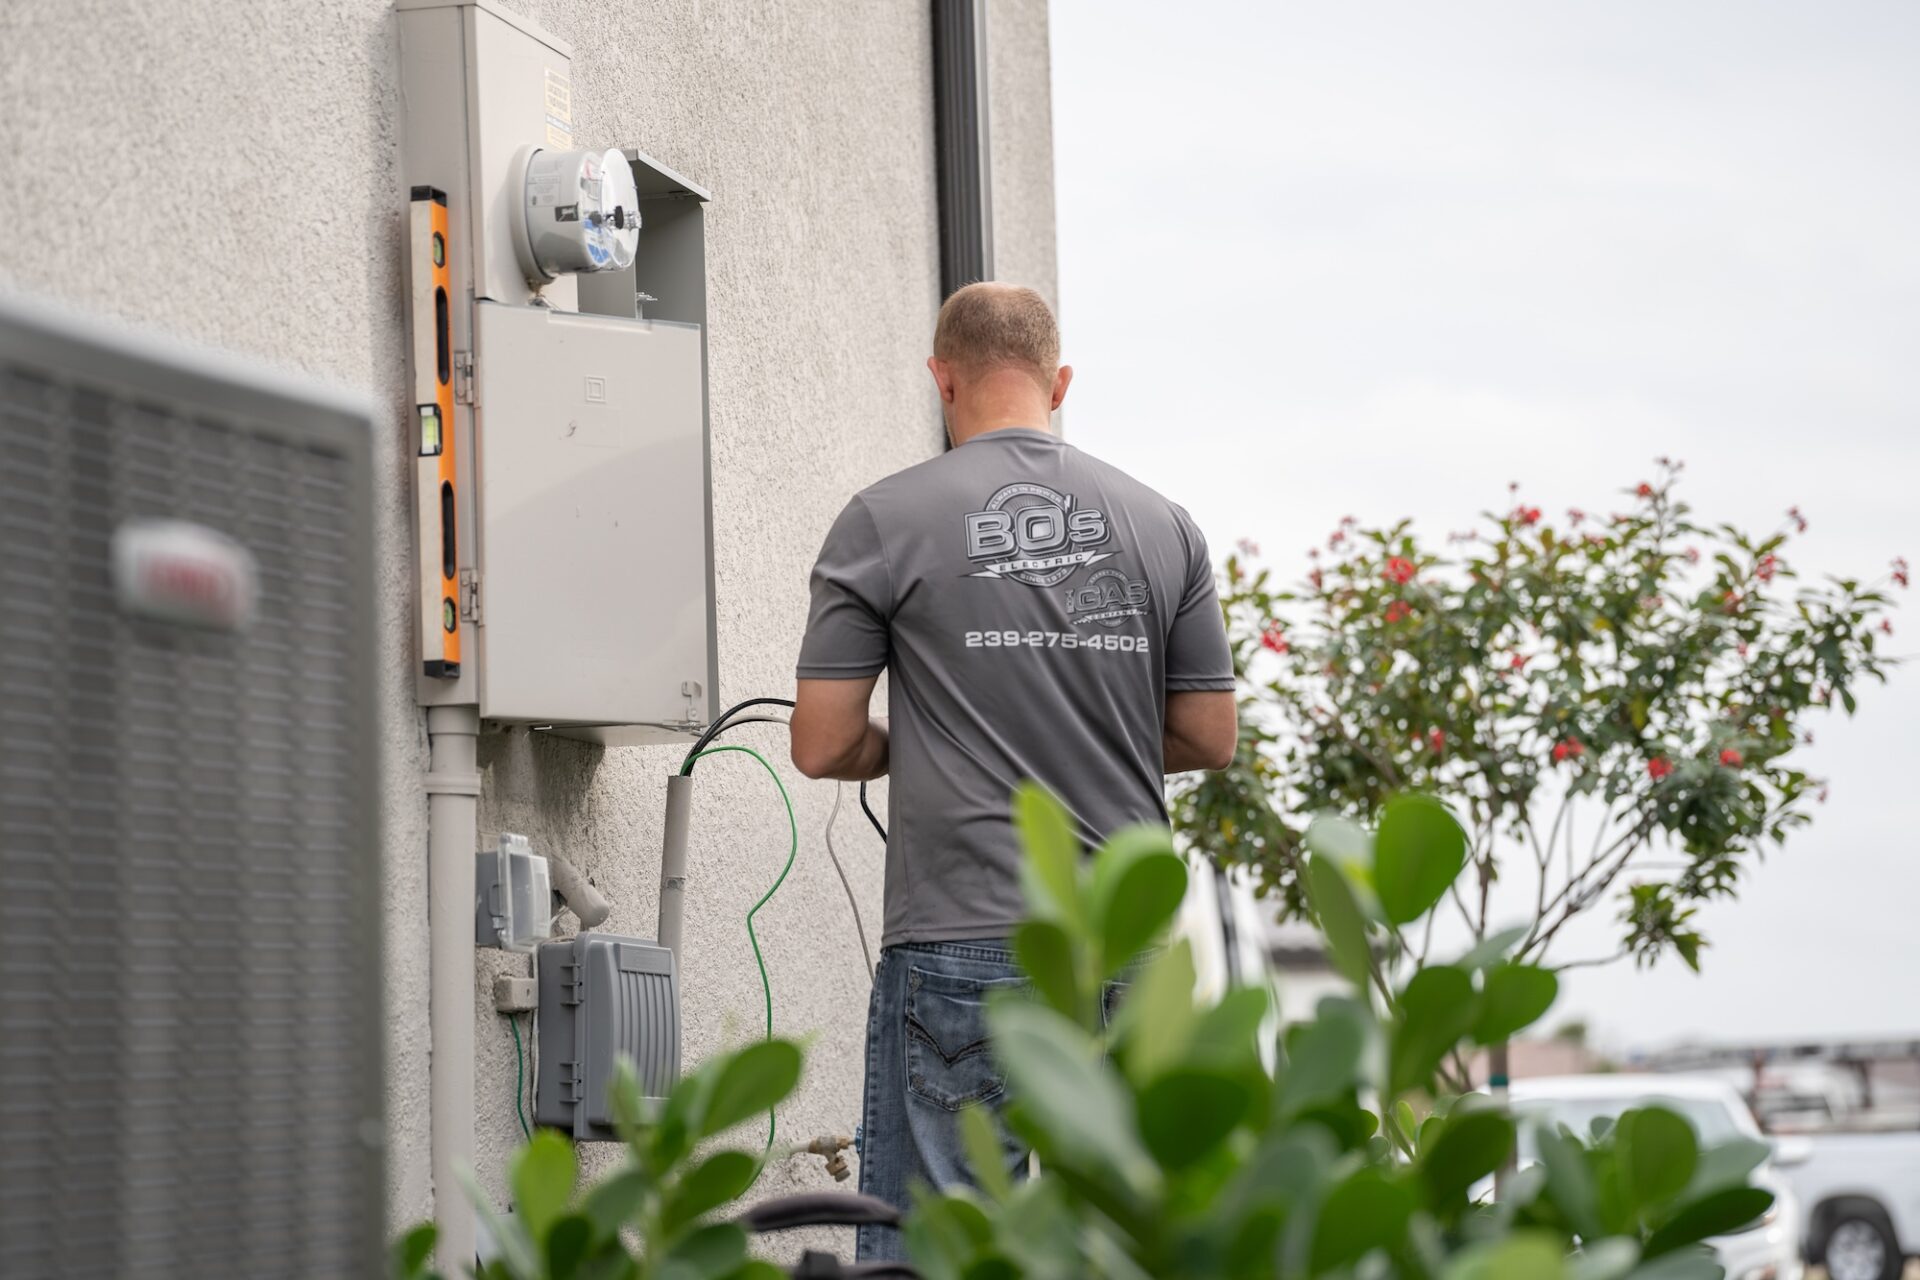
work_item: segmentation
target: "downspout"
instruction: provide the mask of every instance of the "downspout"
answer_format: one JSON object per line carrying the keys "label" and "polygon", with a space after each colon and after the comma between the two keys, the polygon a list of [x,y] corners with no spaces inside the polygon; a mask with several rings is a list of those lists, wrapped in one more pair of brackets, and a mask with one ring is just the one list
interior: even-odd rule
{"label": "downspout", "polygon": [[986,11],[988,0],[932,0],[932,42],[936,171],[942,299],[966,284],[994,278],[990,126],[988,111],[988,41]]}
{"label": "downspout", "polygon": [[462,1172],[472,1168],[474,1143],[474,906],[480,784],[476,753],[479,719],[475,706],[436,706],[428,708],[429,768],[425,778],[429,831],[428,893],[430,933],[431,1153],[435,1214],[439,1229],[437,1256],[440,1270],[447,1275],[465,1275],[475,1259],[475,1214],[462,1183]]}

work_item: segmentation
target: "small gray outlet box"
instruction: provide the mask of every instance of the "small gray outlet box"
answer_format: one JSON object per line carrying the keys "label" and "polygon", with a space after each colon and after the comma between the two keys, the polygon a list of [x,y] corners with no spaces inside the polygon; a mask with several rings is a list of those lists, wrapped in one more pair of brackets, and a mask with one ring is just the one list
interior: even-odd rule
{"label": "small gray outlet box", "polygon": [[539,994],[539,1051],[535,1109],[536,1123],[567,1131],[576,1140],[617,1139],[608,1095],[617,1061],[623,1053],[634,1061],[645,1099],[663,1099],[679,1078],[681,1040],[677,970],[674,953],[650,940],[586,933],[542,944],[538,950]]}

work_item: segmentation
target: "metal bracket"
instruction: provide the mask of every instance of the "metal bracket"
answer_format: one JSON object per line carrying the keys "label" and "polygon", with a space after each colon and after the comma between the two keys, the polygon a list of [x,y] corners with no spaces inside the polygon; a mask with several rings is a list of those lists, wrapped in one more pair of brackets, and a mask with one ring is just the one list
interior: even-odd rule
{"label": "metal bracket", "polygon": [[483,625],[480,584],[477,571],[472,569],[462,569],[459,574],[459,581],[460,617],[475,626]]}
{"label": "metal bracket", "polygon": [[453,355],[453,373],[454,395],[457,402],[470,405],[474,403],[473,358],[471,351],[455,351]]}

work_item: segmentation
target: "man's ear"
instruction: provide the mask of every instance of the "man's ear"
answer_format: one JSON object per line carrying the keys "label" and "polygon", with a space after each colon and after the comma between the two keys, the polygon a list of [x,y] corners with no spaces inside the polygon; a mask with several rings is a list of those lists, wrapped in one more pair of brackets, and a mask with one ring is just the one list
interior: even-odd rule
{"label": "man's ear", "polygon": [[1065,398],[1073,376],[1073,368],[1068,365],[1062,365],[1058,370],[1055,376],[1051,397],[1050,410],[1058,410]]}
{"label": "man's ear", "polygon": [[953,369],[951,364],[936,357],[930,356],[927,361],[927,367],[935,381],[940,399],[944,404],[954,404],[956,387]]}

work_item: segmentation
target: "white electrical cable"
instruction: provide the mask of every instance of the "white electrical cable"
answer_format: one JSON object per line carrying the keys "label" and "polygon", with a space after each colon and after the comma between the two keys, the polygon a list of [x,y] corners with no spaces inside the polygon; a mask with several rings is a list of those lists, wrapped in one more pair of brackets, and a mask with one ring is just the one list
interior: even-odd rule
{"label": "white electrical cable", "polygon": [[835,798],[825,830],[825,841],[828,853],[845,891],[853,916],[870,979],[874,978],[875,968],[873,958],[865,933],[861,913],[849,880],[839,859],[833,843],[833,828],[840,810],[845,786],[844,782],[836,782]]}

